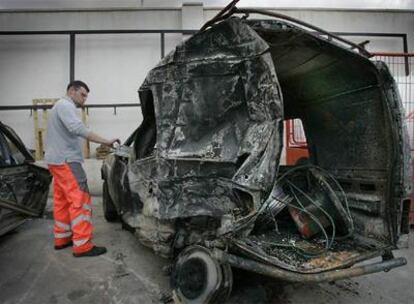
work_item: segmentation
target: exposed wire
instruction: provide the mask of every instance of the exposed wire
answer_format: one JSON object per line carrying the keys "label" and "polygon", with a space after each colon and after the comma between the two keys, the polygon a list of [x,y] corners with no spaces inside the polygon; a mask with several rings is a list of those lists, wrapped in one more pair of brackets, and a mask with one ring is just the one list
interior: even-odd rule
{"label": "exposed wire", "polygon": [[[320,171],[321,175],[319,176],[320,180],[327,189],[328,193],[330,193],[333,198],[333,202],[340,213],[345,216],[348,231],[347,235],[340,237],[341,238],[348,237],[352,234],[354,230],[354,226],[350,210],[348,201],[345,193],[343,189],[337,180],[333,177],[331,173],[324,169],[320,167],[311,164],[307,164],[302,166],[298,166],[290,169],[283,174],[277,179],[276,183],[280,183],[288,176],[292,174],[297,171],[304,169],[315,169]],[[336,203],[342,201],[337,195],[334,189],[330,186],[328,181],[326,181],[326,177],[334,184],[341,194],[343,203]],[[314,177],[318,178],[315,173],[311,171]],[[340,210],[343,209],[343,212]],[[339,237],[336,238],[339,239]]]}
{"label": "exposed wire", "polygon": [[[346,217],[349,226],[348,229],[348,234],[344,236],[340,237],[337,237],[337,239],[342,239],[348,237],[352,235],[354,231],[354,225],[351,213],[349,208],[349,204],[347,198],[347,197],[343,189],[340,185],[338,181],[333,177],[331,173],[324,169],[319,167],[317,167],[318,169],[331,179],[332,182],[336,185],[340,192],[344,201],[345,209],[344,207],[347,216]],[[332,189],[330,189],[332,193],[336,195],[335,191]],[[330,187],[330,184],[326,184],[327,187]]]}
{"label": "exposed wire", "polygon": [[[294,188],[304,196],[311,204],[315,205],[318,209],[322,211],[326,217],[330,220],[332,227],[332,233],[331,242],[327,237],[327,241],[329,245],[329,249],[332,245],[333,241],[334,241],[336,232],[335,223],[333,219],[328,212],[321,207],[309,196],[303,191],[295,185],[288,180],[287,181],[290,186]],[[296,200],[301,206],[303,210],[309,214],[313,214],[307,210],[306,209],[300,202],[299,198],[297,196],[293,190],[292,192],[294,195]],[[321,229],[324,233],[327,236],[326,232],[323,226],[320,222],[319,220],[315,221],[320,224]],[[317,219],[316,215],[315,217],[314,215],[313,219],[315,218]]]}
{"label": "exposed wire", "polygon": [[[294,197],[297,205],[293,204],[289,201],[283,200],[277,197],[272,196],[273,199],[284,204],[289,207],[294,208],[308,215],[311,220],[319,227],[325,239],[325,248],[318,252],[310,252],[296,246],[293,244],[285,244],[273,243],[273,246],[280,247],[291,247],[306,257],[312,257],[319,256],[326,253],[332,246],[335,239],[342,239],[350,236],[354,230],[353,222],[345,192],[337,180],[327,171],[317,166],[308,164],[303,166],[294,167],[283,174],[277,179],[276,184],[287,184],[290,192]],[[320,187],[326,190],[328,196],[340,214],[345,217],[348,230],[346,236],[336,236],[336,225],[332,216],[304,191],[298,187],[295,183],[291,181],[288,177],[301,170],[305,170],[306,168],[308,173],[310,172],[314,179],[319,182]],[[311,204],[323,213],[330,222],[332,229],[331,237],[329,237],[327,232],[320,220],[313,213],[306,209],[306,207],[296,193],[299,193]],[[259,213],[269,211],[275,226],[275,231],[278,232],[277,222],[271,208],[265,207],[267,208],[260,208]],[[340,198],[331,185],[332,183],[340,194]],[[310,184],[309,174],[307,174],[307,182]]]}
{"label": "exposed wire", "polygon": [[[302,206],[300,207],[299,207],[289,202],[287,205],[298,210],[307,214],[320,228],[326,240],[325,248],[319,252],[315,253],[306,252],[305,250],[300,250],[304,252],[306,256],[310,257],[314,257],[319,256],[327,252],[330,248],[332,243],[330,242],[329,237],[327,233],[322,224],[315,215],[310,212],[301,204],[299,199],[296,194],[292,188],[292,193],[294,196],[296,200]],[[334,233],[331,239],[331,241],[333,241],[334,235]],[[296,249],[296,246],[293,247]]]}

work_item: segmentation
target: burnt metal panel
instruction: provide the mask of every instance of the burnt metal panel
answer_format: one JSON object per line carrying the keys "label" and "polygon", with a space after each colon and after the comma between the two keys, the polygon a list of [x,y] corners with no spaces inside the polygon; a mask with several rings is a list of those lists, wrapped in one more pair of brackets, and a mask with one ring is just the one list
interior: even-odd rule
{"label": "burnt metal panel", "polygon": [[[172,218],[199,215],[220,216],[241,205],[232,189],[238,188],[262,199],[267,196],[275,180],[282,143],[282,129],[283,109],[281,93],[267,44],[248,26],[239,19],[232,18],[207,31],[198,33],[180,45],[163,59],[149,74],[140,90],[144,117],[142,129],[156,129],[156,141],[154,145],[155,158],[139,160],[132,164],[129,178],[132,191],[138,193],[141,200],[151,202],[150,214],[159,218]],[[146,119],[146,108],[153,108],[155,115],[155,128]],[[192,169],[184,169],[184,162],[191,162]],[[215,163],[220,163],[220,169],[213,169]],[[135,141],[139,145],[140,133]],[[151,96],[143,95],[150,90]],[[142,130],[140,135],[150,133]],[[251,203],[258,206],[259,200]]]}

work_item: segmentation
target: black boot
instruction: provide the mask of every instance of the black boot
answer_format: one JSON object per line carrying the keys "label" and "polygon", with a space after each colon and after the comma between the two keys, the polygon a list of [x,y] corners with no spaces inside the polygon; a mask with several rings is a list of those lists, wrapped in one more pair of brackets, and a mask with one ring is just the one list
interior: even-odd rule
{"label": "black boot", "polygon": [[55,245],[54,248],[55,250],[59,250],[69,247],[73,245],[73,242],[71,241],[63,245]]}
{"label": "black boot", "polygon": [[105,247],[103,247],[93,246],[92,249],[86,252],[78,253],[74,253],[72,254],[76,257],[89,257],[98,256],[106,253],[107,251]]}

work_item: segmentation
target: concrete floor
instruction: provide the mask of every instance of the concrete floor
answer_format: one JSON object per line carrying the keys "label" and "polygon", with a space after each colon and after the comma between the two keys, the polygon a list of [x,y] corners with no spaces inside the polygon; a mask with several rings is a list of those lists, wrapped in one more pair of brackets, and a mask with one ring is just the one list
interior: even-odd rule
{"label": "concrete floor", "polygon": [[[132,234],[121,229],[120,223],[106,223],[102,214],[100,197],[94,197],[93,202],[94,210],[95,240],[97,244],[107,246],[108,253],[100,257],[76,259],[72,255],[70,249],[55,251],[52,245],[52,231],[53,223],[50,215],[43,219],[31,220],[13,232],[0,238],[0,303],[6,304],[17,303],[43,304],[68,303],[120,303],[124,304],[135,303],[165,303],[170,293],[168,276],[164,275],[163,268],[168,262],[156,256],[148,249],[140,245]],[[233,293],[228,303],[238,304],[263,303],[283,304],[288,303],[365,303],[398,303],[403,304],[414,303],[414,249],[404,249],[397,254],[408,258],[408,265],[388,272],[375,274],[328,284],[311,285],[282,282],[243,271],[235,271]],[[413,237],[410,245],[414,246]]]}

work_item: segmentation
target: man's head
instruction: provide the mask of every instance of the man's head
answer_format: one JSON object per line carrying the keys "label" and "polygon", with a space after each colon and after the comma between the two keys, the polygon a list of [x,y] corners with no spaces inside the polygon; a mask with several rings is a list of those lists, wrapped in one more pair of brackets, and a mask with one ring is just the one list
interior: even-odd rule
{"label": "man's head", "polygon": [[85,102],[88,96],[89,91],[90,91],[88,86],[83,82],[79,80],[75,80],[71,82],[70,82],[67,87],[67,96],[69,96],[77,105],[82,106]]}

